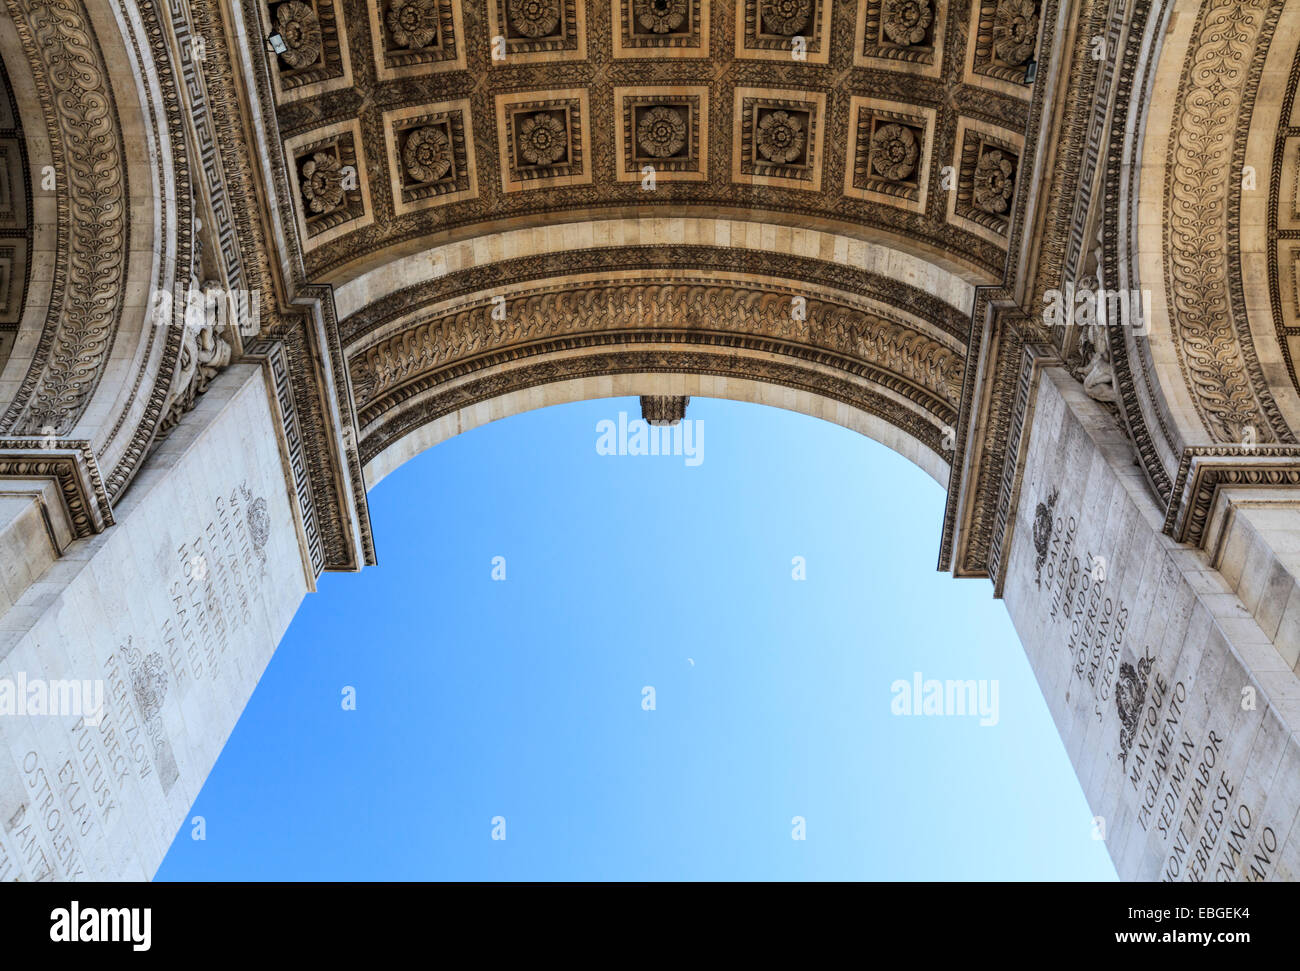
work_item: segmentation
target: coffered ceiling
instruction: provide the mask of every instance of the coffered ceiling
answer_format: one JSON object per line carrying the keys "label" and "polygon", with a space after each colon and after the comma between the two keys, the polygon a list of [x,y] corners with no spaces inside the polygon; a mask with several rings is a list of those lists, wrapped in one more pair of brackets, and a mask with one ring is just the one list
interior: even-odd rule
{"label": "coffered ceiling", "polygon": [[268,53],[293,209],[309,277],[344,282],[407,251],[511,228],[651,214],[735,217],[884,242],[952,270],[973,283],[1000,282],[1023,169],[1032,69],[1041,29],[1038,0],[728,0],[259,0],[263,29],[283,51]]}

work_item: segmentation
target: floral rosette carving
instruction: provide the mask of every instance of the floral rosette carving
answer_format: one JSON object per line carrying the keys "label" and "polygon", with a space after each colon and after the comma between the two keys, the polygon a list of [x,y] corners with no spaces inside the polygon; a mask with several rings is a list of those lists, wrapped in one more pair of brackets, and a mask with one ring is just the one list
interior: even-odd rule
{"label": "floral rosette carving", "polygon": [[886,35],[892,42],[904,46],[914,45],[923,42],[933,18],[930,0],[885,0],[882,16],[883,28]]}
{"label": "floral rosette carving", "polygon": [[974,179],[974,195],[976,204],[983,210],[991,214],[1005,214],[1009,208],[1014,186],[1013,180],[1014,164],[1004,153],[998,150],[991,150],[984,153],[977,164]]}
{"label": "floral rosette carving", "polygon": [[418,51],[435,43],[439,34],[439,16],[437,0],[394,0],[385,19],[394,45]]}
{"label": "floral rosette carving", "polygon": [[567,151],[568,143],[565,127],[552,115],[545,113],[539,113],[523,119],[518,126],[519,152],[529,164],[542,166],[553,164],[563,158]]}
{"label": "floral rosette carving", "polygon": [[647,155],[657,158],[666,158],[677,154],[685,144],[687,133],[686,121],[678,110],[661,106],[654,108],[642,115],[638,125],[637,133],[638,143]]}
{"label": "floral rosette carving", "polygon": [[530,38],[542,38],[554,33],[562,16],[559,0],[509,0],[507,10],[510,23],[519,33]]}
{"label": "floral rosette carving", "polygon": [[433,182],[444,177],[452,167],[453,159],[451,143],[444,130],[434,125],[417,129],[409,134],[403,150],[402,160],[408,174],[417,182]]}
{"label": "floral rosette carving", "polygon": [[313,213],[325,213],[336,209],[342,202],[344,194],[342,167],[338,157],[327,153],[316,153],[302,166],[302,193]]}
{"label": "floral rosette carving", "polygon": [[782,36],[794,36],[807,26],[812,16],[812,0],[760,0],[760,17],[763,28],[770,33]]}
{"label": "floral rosette carving", "polygon": [[634,14],[643,29],[656,33],[667,33],[679,29],[686,20],[688,13],[688,0],[634,0]]}
{"label": "floral rosette carving", "polygon": [[293,0],[278,7],[276,14],[277,29],[287,49],[278,55],[291,69],[300,69],[308,67],[319,60],[322,52],[322,33],[317,15],[312,6],[300,0]]}
{"label": "floral rosette carving", "polygon": [[806,135],[802,124],[798,118],[784,111],[774,111],[762,118],[758,123],[756,135],[757,147],[762,157],[774,164],[786,164],[795,160],[802,152],[806,139]]}
{"label": "floral rosette carving", "polygon": [[994,16],[993,35],[993,52],[1003,62],[1013,65],[1025,64],[1033,54],[1039,29],[1038,0],[999,0]]}
{"label": "floral rosette carving", "polygon": [[920,146],[913,130],[903,125],[891,123],[878,128],[872,136],[872,166],[880,177],[893,181],[902,181],[914,172],[919,155]]}

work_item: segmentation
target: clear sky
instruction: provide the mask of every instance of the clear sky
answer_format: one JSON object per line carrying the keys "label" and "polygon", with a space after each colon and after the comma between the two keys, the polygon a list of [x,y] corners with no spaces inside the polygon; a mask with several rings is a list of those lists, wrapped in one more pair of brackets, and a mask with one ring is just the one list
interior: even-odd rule
{"label": "clear sky", "polygon": [[[157,877],[162,880],[679,879],[1115,879],[1115,873],[1007,614],[987,581],[957,580],[936,571],[944,492],[927,474],[883,446],[838,426],[771,407],[693,398],[687,418],[704,423],[702,458],[597,454],[598,421],[640,417],[637,400],[623,397],[547,408],[483,426],[421,454],[374,487],[369,502],[380,565],[356,574],[327,574],[302,606],[190,813],[205,818],[204,842],[182,826]],[[997,724],[981,725],[978,715],[894,715],[895,682],[926,678],[997,682]],[[806,580],[792,579],[796,556],[805,558]],[[505,558],[505,581],[491,577],[497,556]],[[355,689],[355,711],[342,707],[347,687]]]}

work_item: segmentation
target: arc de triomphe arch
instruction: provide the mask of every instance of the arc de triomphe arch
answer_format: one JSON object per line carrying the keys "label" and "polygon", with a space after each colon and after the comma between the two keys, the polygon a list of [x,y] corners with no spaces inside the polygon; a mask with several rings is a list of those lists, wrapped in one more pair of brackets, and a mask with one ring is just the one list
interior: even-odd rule
{"label": "arc de triomphe arch", "polygon": [[[322,572],[374,564],[365,490],[412,455],[472,426],[552,403],[622,395],[734,397],[805,412],[860,431],[912,459],[949,489],[937,565],[957,577],[987,577],[1005,601],[1122,878],[1289,879],[1300,871],[1300,381],[1292,354],[1300,351],[1300,0],[114,0],[5,0],[0,41],[0,709],[29,706],[0,725],[0,879],[149,878],[155,871],[301,600]],[[102,710],[34,712],[35,684],[50,686],[103,683]]]}

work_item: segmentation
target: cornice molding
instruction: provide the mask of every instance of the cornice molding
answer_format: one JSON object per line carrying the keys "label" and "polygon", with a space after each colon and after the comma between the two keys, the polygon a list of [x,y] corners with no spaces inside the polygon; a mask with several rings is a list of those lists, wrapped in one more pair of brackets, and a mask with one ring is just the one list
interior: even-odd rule
{"label": "cornice molding", "polygon": [[84,538],[101,532],[115,521],[90,441],[67,441],[56,443],[59,447],[48,447],[48,440],[40,438],[0,438],[0,490],[5,479],[49,478],[56,482],[74,538]]}

